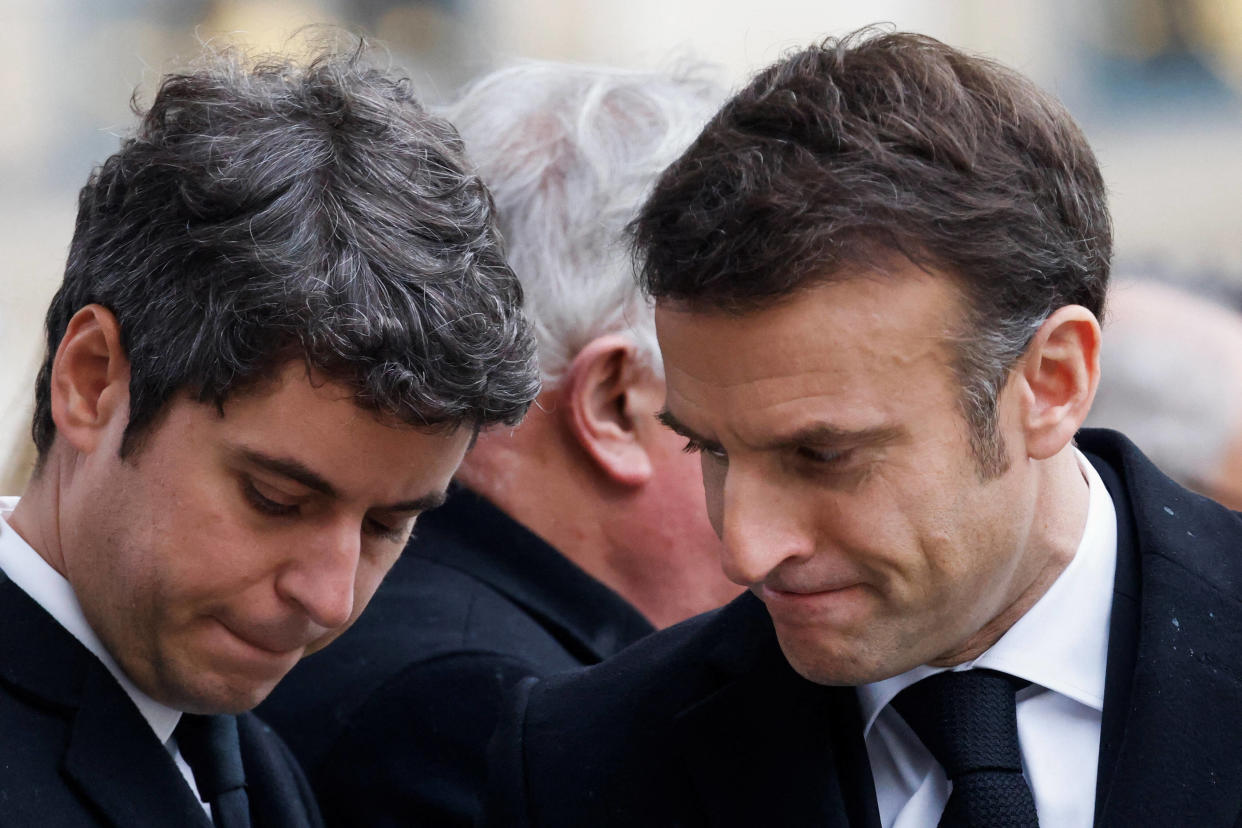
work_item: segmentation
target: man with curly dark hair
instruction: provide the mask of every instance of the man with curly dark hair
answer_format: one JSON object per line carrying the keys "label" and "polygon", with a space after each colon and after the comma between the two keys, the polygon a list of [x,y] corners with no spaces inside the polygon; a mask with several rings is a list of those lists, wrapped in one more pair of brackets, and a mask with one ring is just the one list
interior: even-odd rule
{"label": "man with curly dark hair", "polygon": [[165,77],[134,135],[96,170],[83,190],[64,280],[47,313],[47,356],[36,386],[37,472],[23,497],[0,503],[0,825],[246,826],[319,824],[318,811],[288,750],[250,711],[301,657],[326,645],[356,619],[405,544],[418,514],[439,504],[461,459],[481,427],[518,422],[538,390],[533,339],[520,312],[521,289],[502,255],[490,195],[468,166],[454,128],[420,108],[403,77],[370,66],[360,47],[346,53],[327,50],[303,65],[279,58],[252,63],[233,53],[213,54],[192,70]]}
{"label": "man with curly dark hair", "polygon": [[523,286],[526,311],[536,335],[543,389],[522,426],[485,433],[465,459],[446,505],[427,518],[363,616],[334,646],[301,662],[256,712],[283,736],[306,770],[328,823],[344,826],[424,825],[469,827],[477,815],[486,775],[486,748],[510,688],[526,676],[546,676],[609,658],[651,631],[724,604],[739,591],[719,570],[717,540],[707,520],[697,458],[681,452],[682,441],[656,420],[665,391],[651,309],[636,283],[623,232],[660,172],[686,147],[724,95],[695,68],[656,72],[525,61],[477,79],[445,109],[495,198],[508,257]]}

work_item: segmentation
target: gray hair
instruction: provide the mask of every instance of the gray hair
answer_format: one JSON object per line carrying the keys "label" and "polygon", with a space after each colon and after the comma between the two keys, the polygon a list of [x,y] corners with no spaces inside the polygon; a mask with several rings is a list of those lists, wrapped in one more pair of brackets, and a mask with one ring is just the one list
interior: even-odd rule
{"label": "gray hair", "polygon": [[414,98],[407,78],[368,64],[361,44],[348,51],[323,50],[304,65],[279,56],[252,63],[236,52],[210,53],[192,70],[164,77],[134,136],[100,166],[81,191],[76,225],[62,284],[47,313],[47,357],[37,382],[33,435],[43,459],[56,433],[49,408],[52,361],[71,317],[86,304],[100,303],[116,315],[131,368],[130,418],[120,452],[125,456],[178,391],[221,407],[229,396],[262,385],[284,361],[302,360],[319,375],[349,386],[361,407],[424,428],[518,422],[538,390],[533,338],[520,311],[521,288],[502,255],[490,195],[465,162],[460,139],[450,124],[427,113]]}
{"label": "gray hair", "polygon": [[1186,485],[1207,482],[1220,464],[1242,420],[1242,314],[1175,287],[1149,282],[1118,283],[1111,292],[1108,326],[1101,351],[1101,380],[1095,401],[1085,425],[1121,430],[1168,474]]}
{"label": "gray hair", "polygon": [[650,305],[636,286],[625,228],[649,192],[657,175],[687,147],[724,97],[724,90],[705,77],[701,66],[668,74],[546,62],[530,62],[497,71],[471,84],[444,113],[460,131],[473,161],[494,195],[510,262],[524,286],[527,312],[536,332],[542,377],[549,386],[557,384],[580,349],[599,335],[623,332],[633,339],[640,355],[657,374],[662,374]]}

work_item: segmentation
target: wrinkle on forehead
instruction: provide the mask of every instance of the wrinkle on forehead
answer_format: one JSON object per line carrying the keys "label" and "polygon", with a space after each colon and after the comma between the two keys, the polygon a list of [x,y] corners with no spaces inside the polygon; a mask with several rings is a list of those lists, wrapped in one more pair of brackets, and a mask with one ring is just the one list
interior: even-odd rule
{"label": "wrinkle on forehead", "polygon": [[[917,271],[918,275],[900,279],[854,279],[827,283],[801,292],[783,302],[746,314],[688,310],[675,305],[657,304],[655,318],[662,344],[673,333],[684,332],[669,341],[670,348],[689,335],[699,347],[689,351],[709,356],[723,347],[745,357],[744,343],[763,347],[768,374],[773,363],[797,365],[806,356],[804,344],[809,338],[846,346],[859,354],[887,355],[898,361],[920,358],[926,349],[894,352],[891,346],[895,338],[911,344],[910,334],[923,330],[927,348],[941,349],[953,339],[956,322],[960,319],[961,294],[949,277],[932,277]],[[814,312],[807,313],[806,304],[814,305]]]}
{"label": "wrinkle on forehead", "polygon": [[[726,418],[741,429],[762,417],[827,422],[844,429],[872,427],[899,401],[914,395],[926,395],[928,404],[942,404],[941,397],[957,385],[951,367],[950,325],[958,316],[959,294],[949,279],[928,277],[899,280],[857,280],[827,284],[799,295],[796,300],[741,316],[657,308],[657,321],[669,390],[669,408],[680,417],[716,422]],[[939,382],[915,381],[928,376],[941,377]]]}

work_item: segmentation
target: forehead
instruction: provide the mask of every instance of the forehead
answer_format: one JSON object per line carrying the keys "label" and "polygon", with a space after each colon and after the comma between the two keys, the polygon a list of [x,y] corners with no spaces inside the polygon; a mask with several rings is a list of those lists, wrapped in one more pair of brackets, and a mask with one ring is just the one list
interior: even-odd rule
{"label": "forehead", "polygon": [[840,428],[868,427],[893,410],[893,403],[929,393],[950,390],[951,339],[960,318],[960,295],[950,278],[928,274],[912,266],[897,272],[848,278],[812,286],[771,307],[741,314],[693,311],[665,304],[656,308],[656,323],[669,388],[668,408],[677,418],[705,419],[761,417],[774,412],[790,418],[823,419],[826,412]]}

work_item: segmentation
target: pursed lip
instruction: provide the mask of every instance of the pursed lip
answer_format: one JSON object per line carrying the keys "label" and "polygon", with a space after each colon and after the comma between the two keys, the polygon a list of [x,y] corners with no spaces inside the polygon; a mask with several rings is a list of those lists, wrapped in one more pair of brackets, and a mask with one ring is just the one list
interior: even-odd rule
{"label": "pursed lip", "polygon": [[301,652],[308,644],[307,635],[300,633],[296,635],[284,634],[271,634],[256,630],[251,630],[217,619],[220,624],[235,638],[252,648],[265,654],[275,657],[287,657],[297,652]]}
{"label": "pursed lip", "polygon": [[856,580],[843,580],[823,585],[809,587],[784,588],[767,584],[760,584],[761,599],[771,595],[779,599],[785,599],[796,600],[802,598],[825,595],[842,591],[858,585],[860,582]]}
{"label": "pursed lip", "polygon": [[791,621],[807,621],[824,618],[825,614],[834,615],[856,602],[851,599],[862,585],[861,580],[835,582],[821,586],[784,589],[764,584],[757,591],[760,598],[774,617],[781,617]]}

